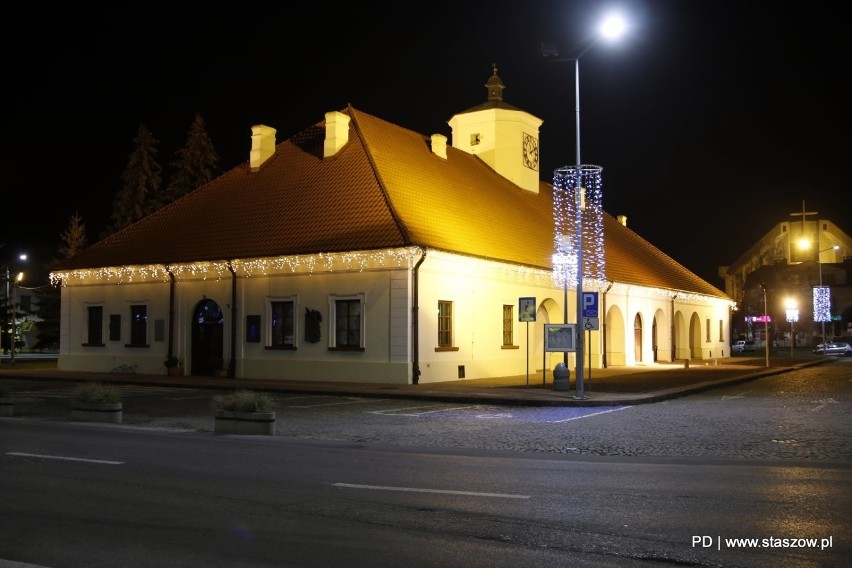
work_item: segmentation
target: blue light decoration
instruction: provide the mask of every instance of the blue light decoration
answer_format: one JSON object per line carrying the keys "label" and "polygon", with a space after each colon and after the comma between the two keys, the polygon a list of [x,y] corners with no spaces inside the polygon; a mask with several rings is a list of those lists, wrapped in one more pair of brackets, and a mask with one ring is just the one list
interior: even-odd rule
{"label": "blue light decoration", "polygon": [[603,189],[602,174],[602,167],[590,165],[560,167],[554,171],[553,192],[554,245],[553,266],[553,280],[558,287],[577,287],[577,254],[580,245],[577,241],[577,221],[581,221],[584,290],[601,290],[605,285],[606,278],[604,248],[604,230],[602,200]]}
{"label": "blue light decoration", "polygon": [[815,286],[813,289],[813,322],[827,322],[831,321],[830,304],[830,287],[821,286]]}

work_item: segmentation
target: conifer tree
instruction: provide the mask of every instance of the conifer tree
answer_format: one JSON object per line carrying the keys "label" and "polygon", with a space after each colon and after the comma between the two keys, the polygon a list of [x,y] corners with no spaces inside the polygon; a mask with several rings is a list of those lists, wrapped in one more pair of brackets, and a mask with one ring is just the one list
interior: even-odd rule
{"label": "conifer tree", "polygon": [[129,158],[128,163],[122,175],[123,186],[114,201],[110,227],[106,231],[104,237],[126,227],[156,210],[160,200],[159,194],[162,187],[162,168],[157,161],[158,147],[159,142],[147,127],[140,123],[137,135],[134,141],[136,146]]}
{"label": "conifer tree", "polygon": [[[38,299],[33,313],[36,317],[38,333],[34,349],[49,349],[58,347],[60,337],[61,287],[57,285],[47,285],[37,288],[36,293]],[[69,218],[68,228],[60,236],[60,244],[58,251],[60,260],[68,259],[74,256],[87,245],[86,226],[78,212]],[[48,270],[56,263],[56,259],[48,265]]]}
{"label": "conifer tree", "polygon": [[213,180],[219,173],[218,167],[219,157],[207,132],[204,119],[197,112],[195,118],[188,132],[184,146],[176,152],[177,158],[171,164],[173,171],[168,185],[159,206],[163,206],[176,200],[197,188]]}
{"label": "conifer tree", "polygon": [[68,229],[60,235],[61,243],[58,250],[59,258],[63,260],[68,259],[74,256],[87,245],[86,226],[78,212],[69,218],[69,219]]}

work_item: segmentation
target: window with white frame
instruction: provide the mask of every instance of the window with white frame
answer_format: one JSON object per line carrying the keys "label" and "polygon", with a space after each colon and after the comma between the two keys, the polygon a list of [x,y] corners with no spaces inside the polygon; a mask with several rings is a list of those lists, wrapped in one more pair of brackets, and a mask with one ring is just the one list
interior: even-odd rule
{"label": "window with white frame", "polygon": [[269,326],[267,336],[267,347],[275,349],[295,349],[296,345],[296,335],[297,329],[295,313],[296,307],[296,301],[295,297],[289,297],[285,298],[267,298],[267,319]]}
{"label": "window with white frame", "polygon": [[365,294],[346,295],[338,295],[330,296],[329,300],[330,320],[330,349],[339,350],[363,350],[365,345]]}

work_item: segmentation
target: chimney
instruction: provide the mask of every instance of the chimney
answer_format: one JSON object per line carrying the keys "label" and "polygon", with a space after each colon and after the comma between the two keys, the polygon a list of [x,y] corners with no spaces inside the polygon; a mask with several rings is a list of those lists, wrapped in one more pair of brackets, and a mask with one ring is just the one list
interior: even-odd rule
{"label": "chimney", "polygon": [[338,111],[332,111],[325,114],[326,124],[326,129],[324,145],[324,157],[331,157],[338,153],[343,146],[348,142],[349,136],[349,127],[350,117]]}
{"label": "chimney", "polygon": [[624,215],[618,215],[617,218],[618,222],[624,226],[626,227],[627,225],[627,217]]}
{"label": "chimney", "polygon": [[447,137],[443,135],[439,134],[432,134],[431,137],[431,144],[432,152],[436,155],[444,159],[447,159]]}
{"label": "chimney", "polygon": [[263,125],[257,125],[252,127],[252,144],[250,154],[250,170],[253,172],[259,171],[260,167],[266,161],[274,154],[276,141],[275,139],[276,129]]}

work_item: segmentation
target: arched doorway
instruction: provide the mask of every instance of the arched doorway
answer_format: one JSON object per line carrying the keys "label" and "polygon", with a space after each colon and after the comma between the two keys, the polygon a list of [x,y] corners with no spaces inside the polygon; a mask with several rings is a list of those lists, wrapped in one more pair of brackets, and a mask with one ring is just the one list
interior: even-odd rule
{"label": "arched doorway", "polygon": [[642,363],[642,351],[643,347],[642,342],[642,320],[640,314],[637,314],[634,320],[634,353],[635,363]]}
{"label": "arched doorway", "polygon": [[215,370],[224,368],[223,355],[224,351],[223,344],[224,318],[223,314],[216,301],[205,299],[197,304],[193,312],[191,336],[192,345],[191,362],[191,375],[212,376]]}

